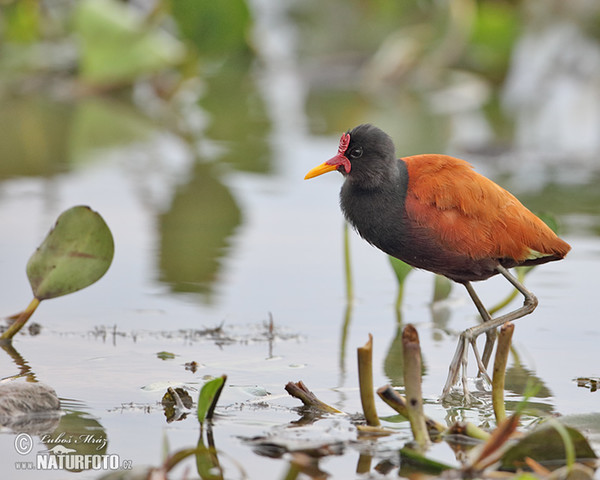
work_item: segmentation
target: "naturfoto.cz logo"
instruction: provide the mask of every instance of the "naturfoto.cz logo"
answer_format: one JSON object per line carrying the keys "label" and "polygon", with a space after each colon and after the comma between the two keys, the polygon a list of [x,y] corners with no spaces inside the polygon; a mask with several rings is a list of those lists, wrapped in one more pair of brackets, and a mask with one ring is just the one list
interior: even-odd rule
{"label": "naturfoto.cz logo", "polygon": [[[106,446],[106,439],[96,439],[91,435],[87,435],[68,441],[64,438],[51,439],[46,438],[45,443],[56,444],[45,452],[38,452],[34,461],[25,461],[15,462],[15,469],[20,470],[65,470],[72,471],[95,470],[131,470],[132,462],[128,460],[121,461],[119,456],[115,454],[78,454],[76,449],[66,446],[72,443],[93,444]],[[15,450],[21,455],[28,455],[33,449],[34,441],[30,434],[24,433],[17,434],[14,442]]]}

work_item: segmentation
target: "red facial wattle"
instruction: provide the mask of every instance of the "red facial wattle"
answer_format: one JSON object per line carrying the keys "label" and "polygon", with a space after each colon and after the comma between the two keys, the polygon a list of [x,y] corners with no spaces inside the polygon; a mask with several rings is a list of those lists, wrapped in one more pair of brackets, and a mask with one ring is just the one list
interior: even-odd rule
{"label": "red facial wattle", "polygon": [[351,169],[351,164],[345,154],[350,142],[350,135],[347,133],[342,135],[339,145],[337,154],[327,161],[311,170],[306,174],[305,179],[309,179],[331,171],[337,170],[341,171],[341,166],[345,170],[342,173],[348,174]]}
{"label": "red facial wattle", "polygon": [[341,165],[344,167],[346,175],[350,172],[351,166],[350,162],[345,154],[350,142],[350,134],[346,133],[342,134],[339,145],[337,154],[325,163],[329,165],[336,166],[336,168]]}

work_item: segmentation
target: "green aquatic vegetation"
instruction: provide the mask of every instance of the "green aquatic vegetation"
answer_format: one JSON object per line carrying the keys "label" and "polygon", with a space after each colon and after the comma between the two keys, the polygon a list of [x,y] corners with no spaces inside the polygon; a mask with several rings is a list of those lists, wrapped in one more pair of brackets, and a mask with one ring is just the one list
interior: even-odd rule
{"label": "green aquatic vegetation", "polygon": [[101,216],[86,206],[75,206],[62,213],[42,243],[28,261],[26,271],[33,292],[34,298],[26,309],[18,315],[13,323],[2,335],[0,339],[8,341],[22,328],[37,308],[41,301],[54,298],[78,291],[98,281],[106,272],[111,265],[114,253],[114,243],[111,231]]}
{"label": "green aquatic vegetation", "polygon": [[197,412],[198,420],[202,426],[206,420],[210,421],[213,416],[215,407],[217,403],[227,378],[226,374],[222,376],[212,379],[205,383],[200,392],[198,400]]}

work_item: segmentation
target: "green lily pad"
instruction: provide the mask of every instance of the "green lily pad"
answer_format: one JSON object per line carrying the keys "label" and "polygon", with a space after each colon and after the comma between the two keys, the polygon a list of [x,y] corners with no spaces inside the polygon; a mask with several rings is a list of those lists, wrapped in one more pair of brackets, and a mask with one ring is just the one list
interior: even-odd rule
{"label": "green lily pad", "polygon": [[[583,462],[598,458],[585,438],[578,430],[564,425],[559,429],[547,422],[521,439],[503,455],[501,462],[501,469],[512,471],[525,467],[525,458],[529,457],[542,465],[553,466],[566,465],[569,450],[573,453],[576,461]],[[565,432],[568,437],[566,442],[559,430]]]}
{"label": "green lily pad", "polygon": [[84,206],[76,206],[62,213],[51,231],[29,260],[27,267],[27,274],[35,297],[39,300],[54,298],[80,290],[94,283],[103,276],[111,264],[114,253],[114,241],[109,228],[99,214]]}

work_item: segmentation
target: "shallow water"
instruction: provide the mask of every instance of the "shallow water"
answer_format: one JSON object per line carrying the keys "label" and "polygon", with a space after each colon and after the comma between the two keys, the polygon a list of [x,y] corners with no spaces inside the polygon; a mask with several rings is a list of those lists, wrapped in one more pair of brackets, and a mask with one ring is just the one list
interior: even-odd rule
{"label": "shallow water", "polygon": [[[283,478],[288,461],[257,455],[244,439],[265,436],[285,443],[304,438],[310,446],[326,437],[346,443],[342,454],[325,458],[319,466],[337,478],[352,477],[361,450],[374,451],[376,461],[396,458],[396,451],[410,436],[407,424],[399,424],[399,435],[374,443],[358,440],[348,420],[324,419],[306,432],[285,428],[299,419],[299,402],[287,396],[283,388],[288,381],[303,380],[322,400],[350,413],[360,412],[354,350],[365,343],[370,332],[374,337],[375,385],[401,384],[401,372],[393,360],[399,329],[394,305],[397,285],[387,259],[352,233],[350,242],[355,294],[345,345],[341,345],[346,306],[342,243],[343,225],[336,198],[341,181],[335,174],[305,183],[302,179],[306,170],[336,149],[336,138],[305,137],[295,143],[285,158],[277,157],[273,174],[227,173],[213,177],[238,205],[240,222],[222,242],[221,255],[208,274],[195,272],[197,282],[184,288],[189,279],[165,281],[168,253],[161,246],[169,232],[161,231],[161,223],[175,200],[193,181],[186,172],[198,170],[170,138],[117,149],[52,177],[8,178],[1,183],[0,220],[5,228],[0,241],[3,308],[7,314],[25,307],[31,297],[23,266],[59,212],[73,204],[88,204],[101,213],[114,233],[116,248],[114,263],[102,281],[84,291],[42,303],[32,320],[42,325],[39,335],[20,334],[13,343],[37,380],[53,387],[71,411],[79,411],[101,426],[108,440],[108,451],[137,466],[158,465],[165,435],[171,451],[196,445],[198,426],[192,415],[180,422],[166,423],[159,402],[169,384],[198,389],[206,377],[227,374],[228,381],[219,404],[213,433],[228,478],[240,478],[239,467],[251,478]],[[598,339],[593,303],[600,257],[600,241],[593,231],[596,216],[574,212],[560,216],[573,250],[565,261],[545,265],[530,273],[526,283],[541,301],[533,315],[516,322],[514,342],[521,369],[512,358],[513,370],[538,378],[544,387],[532,403],[547,413],[573,414],[596,411],[596,394],[576,385],[575,377],[597,375]],[[461,286],[454,286],[449,299],[431,309],[433,275],[415,271],[408,276],[401,321],[416,325],[421,339],[425,366],[424,387],[428,413],[437,418],[465,418],[484,425],[492,423],[490,405],[446,411],[436,402],[456,343],[455,333],[475,323],[476,314]],[[495,303],[510,291],[505,282],[496,278],[475,286],[488,304]],[[24,459],[13,450],[14,434],[0,435],[6,466]],[[155,168],[148,168],[135,158],[152,147],[167,153]],[[508,378],[508,400],[521,398],[523,377]],[[7,378],[18,371],[10,356],[2,355],[1,368]],[[435,449],[434,456],[452,462],[452,452],[442,446]],[[38,472],[15,472],[16,478],[38,478]],[[162,360],[156,356],[161,350],[174,353],[175,359]],[[64,472],[44,472],[44,478],[64,478]],[[221,326],[223,331],[208,336],[200,331]],[[199,365],[195,373],[186,369],[184,364],[194,361]],[[77,478],[96,478],[101,472],[88,471]],[[380,416],[392,415],[392,411],[380,403]],[[181,249],[194,250],[194,236]],[[272,336],[267,328],[270,317],[275,327]],[[47,448],[38,440],[33,452]],[[156,173],[171,172],[164,182]]]}

